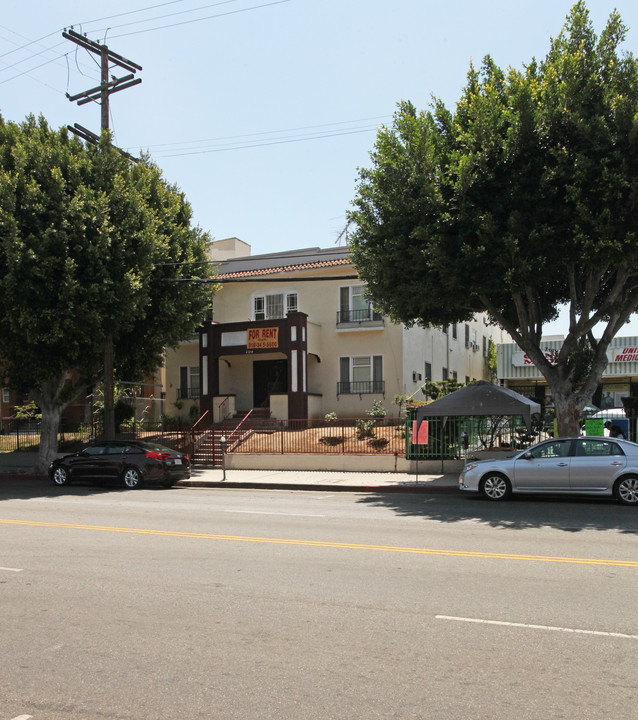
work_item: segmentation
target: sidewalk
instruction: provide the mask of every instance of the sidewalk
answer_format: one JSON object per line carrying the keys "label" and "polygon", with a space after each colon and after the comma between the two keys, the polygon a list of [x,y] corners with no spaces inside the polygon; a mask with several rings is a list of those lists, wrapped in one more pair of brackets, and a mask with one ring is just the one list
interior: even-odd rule
{"label": "sidewalk", "polygon": [[[221,468],[194,465],[191,469],[191,479],[176,482],[175,487],[204,487],[263,489],[368,492],[414,492],[447,493],[458,491],[458,473],[416,474],[412,473],[356,471],[344,470],[337,471],[329,470],[227,469],[225,473]],[[26,479],[48,482],[47,478],[36,475],[33,468],[36,459],[35,455],[30,458],[28,453],[6,454],[0,467],[0,479]]]}
{"label": "sidewalk", "polygon": [[295,490],[323,490],[361,492],[422,492],[439,493],[456,492],[458,488],[458,474],[428,475],[419,475],[400,473],[310,471],[252,470],[227,470],[225,481],[223,470],[218,468],[206,468],[195,466],[192,470],[191,479],[178,481],[175,487],[220,487]]}

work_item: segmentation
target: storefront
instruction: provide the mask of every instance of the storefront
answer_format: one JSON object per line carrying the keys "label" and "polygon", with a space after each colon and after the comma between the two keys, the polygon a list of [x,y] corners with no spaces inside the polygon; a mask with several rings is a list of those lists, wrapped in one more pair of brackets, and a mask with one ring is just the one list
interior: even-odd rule
{"label": "storefront", "polygon": [[[632,337],[625,338],[616,337],[607,352],[608,364],[603,374],[600,386],[592,399],[593,404],[602,409],[623,408],[622,397],[638,396],[638,338]],[[498,345],[498,358],[497,367],[498,379],[503,385],[539,402],[544,406],[551,404],[551,392],[545,380],[524,351],[514,343]],[[555,361],[562,346],[563,337],[556,337],[541,343],[546,358],[551,362]]]}

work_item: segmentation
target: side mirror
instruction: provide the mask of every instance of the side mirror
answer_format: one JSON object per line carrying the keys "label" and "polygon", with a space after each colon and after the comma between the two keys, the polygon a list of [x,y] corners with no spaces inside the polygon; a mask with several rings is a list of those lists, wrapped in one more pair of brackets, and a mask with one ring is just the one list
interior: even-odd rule
{"label": "side mirror", "polygon": [[522,455],[523,459],[529,460],[533,459],[531,452],[526,452],[523,456]]}

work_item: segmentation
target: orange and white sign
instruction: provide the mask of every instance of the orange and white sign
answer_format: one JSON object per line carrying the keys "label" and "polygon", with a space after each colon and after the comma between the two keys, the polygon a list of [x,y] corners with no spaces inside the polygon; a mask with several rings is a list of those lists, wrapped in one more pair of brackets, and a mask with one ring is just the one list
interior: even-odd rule
{"label": "orange and white sign", "polygon": [[279,347],[278,336],[279,327],[266,327],[264,328],[249,328],[247,338],[247,349],[274,349]]}

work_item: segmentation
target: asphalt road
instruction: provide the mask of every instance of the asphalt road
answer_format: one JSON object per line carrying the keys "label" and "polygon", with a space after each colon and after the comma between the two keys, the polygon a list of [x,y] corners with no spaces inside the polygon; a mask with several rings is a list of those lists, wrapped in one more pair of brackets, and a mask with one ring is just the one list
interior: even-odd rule
{"label": "asphalt road", "polygon": [[72,487],[64,492],[50,486],[4,482],[0,488],[0,720],[177,720],[183,718],[232,720],[509,719],[565,718],[619,720],[638,717],[636,705],[638,645],[638,511],[606,501],[515,500],[501,506],[458,495],[376,494],[184,488],[127,491]]}

